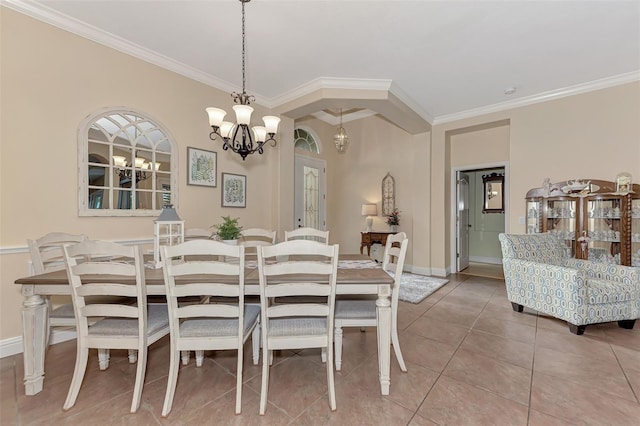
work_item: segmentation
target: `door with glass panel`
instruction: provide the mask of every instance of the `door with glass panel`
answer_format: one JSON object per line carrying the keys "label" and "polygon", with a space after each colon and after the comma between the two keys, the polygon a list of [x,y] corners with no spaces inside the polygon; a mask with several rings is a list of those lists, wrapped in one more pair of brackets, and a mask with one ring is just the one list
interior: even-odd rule
{"label": "door with glass panel", "polygon": [[294,172],[295,176],[294,189],[294,228],[303,227],[310,227],[323,230],[326,229],[326,160],[296,155]]}

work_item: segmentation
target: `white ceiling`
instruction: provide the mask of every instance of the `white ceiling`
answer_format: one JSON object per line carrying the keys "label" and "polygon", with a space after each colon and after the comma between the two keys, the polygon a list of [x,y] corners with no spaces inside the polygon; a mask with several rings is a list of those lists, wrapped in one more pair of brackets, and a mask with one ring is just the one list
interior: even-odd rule
{"label": "white ceiling", "polygon": [[[259,103],[275,108],[318,87],[337,86],[366,88],[372,85],[386,85],[426,122],[435,123],[556,96],[590,90],[640,79],[640,1],[378,1],[254,0],[246,4],[247,92],[257,95]],[[159,0],[41,0],[37,1],[3,0],[4,5],[153,62],[226,91],[237,90],[241,85],[241,3],[237,0],[179,1]],[[511,96],[504,93],[509,86],[517,89]],[[344,108],[358,108],[357,102],[353,102]]]}

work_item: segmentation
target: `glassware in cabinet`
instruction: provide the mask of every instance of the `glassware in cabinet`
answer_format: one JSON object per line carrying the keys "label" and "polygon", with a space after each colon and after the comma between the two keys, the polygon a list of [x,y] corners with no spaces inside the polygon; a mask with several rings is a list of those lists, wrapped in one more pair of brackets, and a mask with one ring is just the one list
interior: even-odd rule
{"label": "glassware in cabinet", "polygon": [[526,234],[532,234],[541,233],[542,229],[541,200],[533,200],[531,201],[527,201],[527,220],[526,218],[527,229]]}
{"label": "glassware in cabinet", "polygon": [[587,256],[582,258],[587,258],[594,261],[619,264],[621,263],[621,239],[623,206],[620,197],[610,198],[599,198],[588,199],[586,209],[587,214],[586,221],[586,230],[582,232],[583,236],[588,240],[582,242],[581,247],[587,246]]}
{"label": "glassware in cabinet", "polygon": [[570,250],[571,257],[576,256],[576,242],[577,208],[577,202],[573,199],[546,199],[546,231],[565,241],[566,245]]}
{"label": "glassware in cabinet", "polygon": [[640,198],[632,199],[631,206],[631,265],[633,266],[640,267]]}

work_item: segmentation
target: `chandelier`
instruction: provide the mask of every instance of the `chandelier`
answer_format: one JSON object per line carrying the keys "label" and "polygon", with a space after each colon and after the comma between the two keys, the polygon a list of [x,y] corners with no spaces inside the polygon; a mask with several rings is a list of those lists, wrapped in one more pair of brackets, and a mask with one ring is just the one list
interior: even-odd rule
{"label": "chandelier", "polygon": [[215,141],[218,136],[223,140],[223,150],[231,150],[241,156],[244,161],[248,155],[257,152],[263,155],[263,147],[269,141],[274,148],[277,142],[274,138],[281,118],[273,116],[263,116],[264,126],[252,126],[253,136],[249,128],[253,108],[248,105],[255,100],[255,96],[246,94],[245,63],[245,4],[251,0],[239,0],[242,4],[242,93],[232,92],[231,96],[237,105],[232,106],[236,116],[236,123],[223,121],[226,114],[224,110],[212,107],[206,108],[209,118],[209,122],[213,130],[209,135],[210,139]]}
{"label": "chandelier", "polygon": [[340,109],[340,125],[334,137],[334,142],[337,150],[341,153],[345,151],[348,145],[349,140],[345,130],[342,125],[342,109]]}
{"label": "chandelier", "polygon": [[[136,182],[136,183],[146,179],[150,176],[149,171],[151,171],[152,163],[148,162],[144,158],[136,157],[134,163],[132,164],[127,163],[126,157],[122,156],[117,156],[113,155],[113,162],[116,167],[114,170],[118,175],[120,180],[120,184],[129,183],[134,177]],[[160,168],[161,163],[155,161],[154,166],[156,171]]]}

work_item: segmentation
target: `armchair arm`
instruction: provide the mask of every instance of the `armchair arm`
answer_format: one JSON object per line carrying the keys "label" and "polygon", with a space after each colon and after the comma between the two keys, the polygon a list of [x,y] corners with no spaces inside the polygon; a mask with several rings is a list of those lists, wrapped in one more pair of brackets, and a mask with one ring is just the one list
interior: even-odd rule
{"label": "armchair arm", "polygon": [[586,273],[580,269],[535,262],[526,260],[505,258],[503,260],[508,299],[513,302],[565,320],[575,324],[583,324],[582,320],[585,316],[587,308],[587,292]]}
{"label": "armchair arm", "polygon": [[588,279],[598,279],[627,284],[635,284],[638,289],[640,289],[640,268],[600,262],[596,262],[587,260],[575,259],[568,259],[564,265],[570,268],[575,268],[583,271]]}

